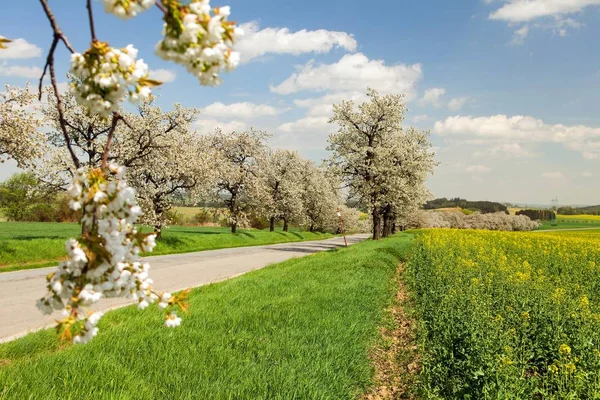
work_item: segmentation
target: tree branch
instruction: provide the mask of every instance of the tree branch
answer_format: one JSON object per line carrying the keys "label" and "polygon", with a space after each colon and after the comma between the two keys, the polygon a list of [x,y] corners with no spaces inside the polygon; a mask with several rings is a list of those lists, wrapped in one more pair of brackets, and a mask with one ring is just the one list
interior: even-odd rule
{"label": "tree branch", "polygon": [[115,112],[112,119],[110,131],[108,132],[107,141],[105,147],[103,157],[102,155],[101,169],[105,169],[106,167],[110,146],[114,132],[116,129],[118,121],[122,118],[119,113]]}
{"label": "tree branch", "polygon": [[156,1],[155,3],[158,8],[165,14],[167,14],[167,10],[166,9],[160,2],[161,1]]}
{"label": "tree branch", "polygon": [[93,12],[92,7],[91,0],[87,0],[87,4],[86,9],[87,7],[89,21],[91,36],[93,42],[97,41],[97,37],[96,37],[94,21],[93,16]]}

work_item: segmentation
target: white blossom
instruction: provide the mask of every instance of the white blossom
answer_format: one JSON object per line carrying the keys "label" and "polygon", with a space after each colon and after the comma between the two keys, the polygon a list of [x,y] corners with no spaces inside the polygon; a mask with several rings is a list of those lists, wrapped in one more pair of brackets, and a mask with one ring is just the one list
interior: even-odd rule
{"label": "white blossom", "polygon": [[227,20],[231,10],[228,6],[211,9],[209,0],[192,0],[189,5],[167,4],[167,14],[164,27],[164,38],[156,45],[156,54],[166,60],[170,60],[182,65],[191,73],[198,77],[202,85],[215,86],[221,83],[219,75],[223,69],[230,71],[236,68],[239,63],[239,54],[233,50],[234,43],[244,32]]}
{"label": "white blossom", "polygon": [[148,263],[141,263],[139,255],[141,248],[151,249],[154,245],[154,234],[147,235],[138,232],[134,225],[139,215],[139,208],[136,203],[135,192],[129,187],[124,179],[125,169],[111,164],[108,174],[99,169],[87,170],[83,168],[78,170],[70,187],[69,193],[74,204],[79,204],[85,211],[82,222],[85,233],[80,240],[69,239],[66,244],[66,249],[70,259],[59,264],[55,272],[48,276],[47,294],[36,303],[42,312],[49,313],[54,309],[60,309],[68,316],[58,324],[64,332],[68,332],[67,337],[73,336],[73,343],[85,343],[92,339],[98,332],[96,325],[102,314],[98,313],[85,314],[86,308],[104,297],[127,297],[139,301],[138,307],[144,308],[159,298],[170,305],[177,303],[178,299],[169,293],[155,294],[148,273],[150,267]]}
{"label": "white blossom", "polygon": [[119,17],[124,19],[128,19],[137,16],[137,14],[146,10],[153,6],[155,4],[155,0],[102,0],[105,6],[105,10],[107,13],[111,13]]}
{"label": "white blossom", "polygon": [[170,327],[176,327],[180,325],[181,323],[181,318],[179,318],[175,313],[172,313],[168,314],[166,319],[165,320],[165,326]]}
{"label": "white blossom", "polygon": [[79,103],[84,106],[89,113],[105,117],[118,110],[122,99],[127,95],[132,102],[137,102],[150,99],[151,91],[149,87],[160,83],[148,79],[148,66],[141,60],[137,59],[137,50],[131,45],[121,49],[112,48],[107,43],[95,41],[85,53],[75,53],[71,55],[71,67],[70,72],[73,78],[71,89]]}
{"label": "white blossom", "polygon": [[0,163],[4,163],[7,159],[14,159],[21,168],[28,166],[32,161],[44,153],[44,146],[43,135],[37,130],[43,123],[41,119],[36,116],[36,103],[35,95],[29,91],[28,87],[24,88],[12,87],[6,84],[4,92],[0,93]]}

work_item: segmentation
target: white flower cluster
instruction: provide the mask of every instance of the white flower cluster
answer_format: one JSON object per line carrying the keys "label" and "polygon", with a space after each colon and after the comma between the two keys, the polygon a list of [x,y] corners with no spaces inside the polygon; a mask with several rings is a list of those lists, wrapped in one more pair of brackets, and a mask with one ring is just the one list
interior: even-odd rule
{"label": "white flower cluster", "polygon": [[153,6],[155,4],[155,0],[103,0],[105,7],[105,11],[113,14],[121,18],[125,19],[134,18],[137,14],[146,10]]}
{"label": "white flower cluster", "polygon": [[[172,305],[176,299],[169,293],[158,294],[151,289],[153,281],[148,277],[149,264],[140,262],[140,251],[151,252],[155,245],[155,235],[138,233],[134,225],[141,211],[135,200],[135,190],[128,186],[124,179],[125,167],[111,166],[108,178],[100,169],[88,171],[82,169],[78,170],[73,182],[69,188],[70,204],[74,210],[83,208],[84,214],[82,221],[85,233],[80,240],[71,239],[65,244],[70,260],[60,264],[55,272],[47,277],[47,294],[39,300],[37,305],[43,313],[49,314],[54,310],[62,310],[66,318],[61,322],[63,330],[68,329],[74,343],[86,343],[97,334],[96,325],[102,314],[96,313],[86,314],[86,308],[104,297],[127,297],[138,301],[138,307],[142,309],[160,298],[162,308]],[[165,325],[176,326],[181,322],[172,312],[166,316]]]}
{"label": "white flower cluster", "polygon": [[135,103],[144,100],[148,100],[151,95],[150,87],[160,83],[148,80],[148,67],[142,59],[137,60],[137,50],[131,44],[122,49],[111,48],[107,43],[97,41],[92,43],[92,47],[84,53],[75,53],[71,55],[71,67],[70,72],[74,78],[71,88],[78,102],[91,113],[107,117],[114,111],[118,110],[120,101],[128,94],[131,101]]}
{"label": "white flower cluster", "polygon": [[163,32],[165,38],[156,45],[156,54],[166,60],[170,60],[183,65],[191,73],[198,77],[202,85],[215,86],[221,83],[219,74],[223,69],[230,71],[238,66],[240,58],[239,53],[232,50],[233,44],[244,32],[226,19],[230,14],[230,6],[211,9],[209,0],[194,0],[187,6],[173,6],[168,9]]}

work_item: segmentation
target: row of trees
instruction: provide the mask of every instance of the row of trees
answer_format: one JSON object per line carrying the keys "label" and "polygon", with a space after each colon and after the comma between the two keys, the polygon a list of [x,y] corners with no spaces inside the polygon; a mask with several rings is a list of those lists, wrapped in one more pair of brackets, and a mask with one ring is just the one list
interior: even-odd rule
{"label": "row of trees", "polygon": [[460,207],[460,208],[483,213],[489,213],[502,212],[509,213],[506,205],[497,202],[485,201],[471,201],[457,197],[449,199],[445,198],[439,198],[427,201],[422,208],[427,209],[432,209],[447,208]]}
{"label": "row of trees", "polygon": [[[56,98],[50,89],[46,89],[46,101],[38,104],[28,93],[27,89],[9,88],[11,94],[21,100],[20,107],[29,109],[28,120],[20,121],[21,117],[11,113],[15,127],[24,122],[37,129],[29,129],[19,134],[18,129],[1,131],[3,135],[19,138],[28,133],[37,144],[38,153],[15,152],[7,147],[5,153],[15,159],[49,189],[64,190],[72,180],[75,168],[99,168],[106,156],[106,162],[126,166],[128,183],[136,189],[139,204],[145,210],[140,222],[152,225],[159,235],[165,225],[172,205],[184,199],[189,202],[201,201],[220,202],[227,208],[233,234],[251,215],[269,218],[271,231],[278,221],[283,221],[283,230],[288,231],[290,224],[307,226],[311,230],[335,230],[338,225],[337,210],[343,208],[339,182],[334,177],[293,151],[270,149],[268,145],[269,133],[253,129],[243,132],[224,132],[219,130],[209,135],[198,135],[191,126],[199,110],[175,104],[172,110],[166,112],[151,102],[141,103],[134,112],[120,112],[122,123],[118,125],[111,135],[112,121],[88,114],[70,93],[62,96],[64,111],[62,121],[57,114]],[[5,101],[0,108],[13,107],[10,102]],[[40,127],[48,131],[44,138],[40,136]],[[13,141],[0,141],[3,149]],[[61,134],[63,121],[68,135]],[[355,221],[358,217],[357,210],[350,218]],[[110,140],[110,152],[104,152]],[[73,155],[68,153],[68,148],[73,149]]]}
{"label": "row of trees", "polygon": [[556,220],[556,214],[553,210],[543,209],[524,209],[516,212],[516,215],[521,215],[526,216],[533,220]]}
{"label": "row of trees", "polygon": [[404,222],[408,228],[444,228],[467,229],[478,229],[508,231],[530,231],[539,227],[539,223],[524,215],[510,215],[503,212],[491,213],[475,213],[467,215],[459,211],[430,211],[420,210],[408,216]]}

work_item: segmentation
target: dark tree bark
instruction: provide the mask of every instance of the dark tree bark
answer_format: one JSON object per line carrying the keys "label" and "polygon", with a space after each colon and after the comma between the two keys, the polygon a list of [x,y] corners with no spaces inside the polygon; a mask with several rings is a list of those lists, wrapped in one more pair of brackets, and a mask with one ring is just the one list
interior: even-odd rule
{"label": "dark tree bark", "polygon": [[273,216],[271,217],[270,218],[270,225],[269,229],[272,233],[275,229],[275,217]]}
{"label": "dark tree bark", "polygon": [[375,207],[372,212],[373,222],[373,240],[379,240],[381,237],[381,213],[379,208]]}
{"label": "dark tree bark", "polygon": [[154,226],[154,231],[156,235],[156,239],[160,239],[162,236],[162,224],[159,224]]}
{"label": "dark tree bark", "polygon": [[237,232],[237,222],[232,222],[231,227],[231,233],[234,234]]}
{"label": "dark tree bark", "polygon": [[383,233],[382,237],[387,237],[391,234],[392,228],[392,222],[393,218],[392,207],[389,203],[384,207],[383,214]]}
{"label": "dark tree bark", "polygon": [[288,228],[289,228],[288,222],[286,218],[283,219],[284,223],[283,230],[284,232],[288,232]]}

